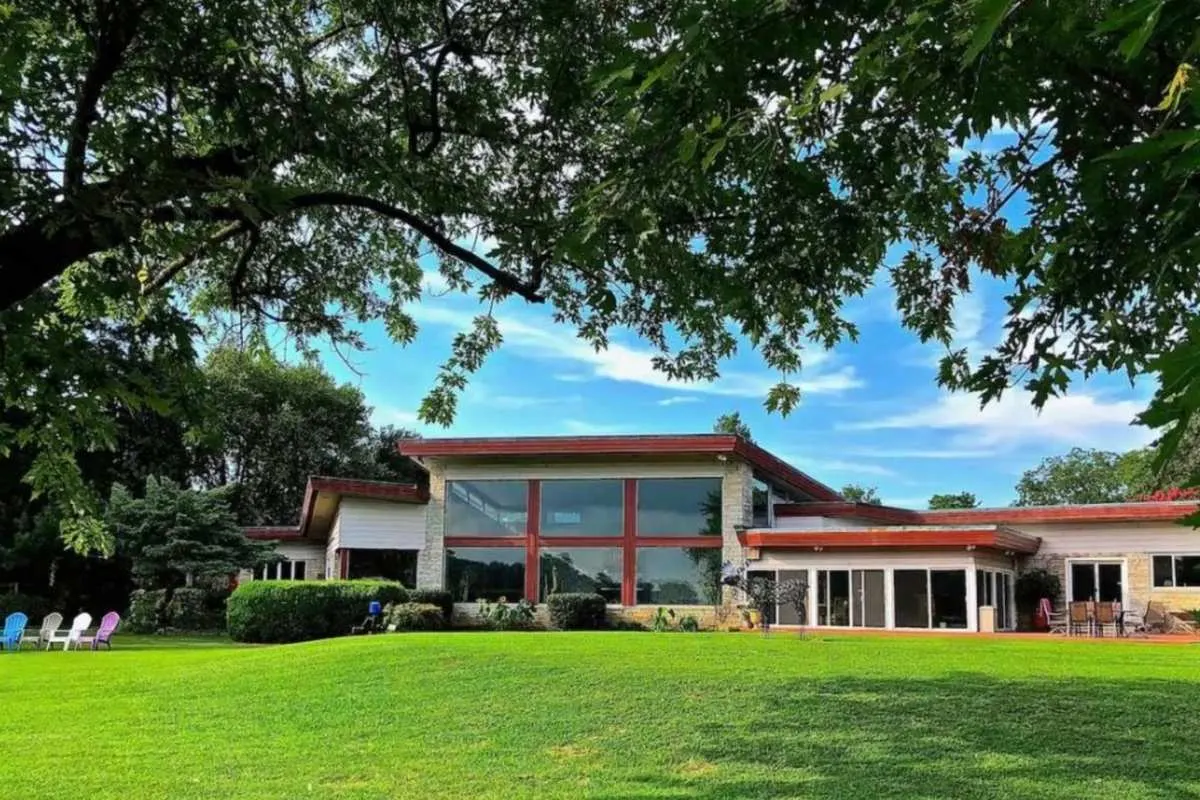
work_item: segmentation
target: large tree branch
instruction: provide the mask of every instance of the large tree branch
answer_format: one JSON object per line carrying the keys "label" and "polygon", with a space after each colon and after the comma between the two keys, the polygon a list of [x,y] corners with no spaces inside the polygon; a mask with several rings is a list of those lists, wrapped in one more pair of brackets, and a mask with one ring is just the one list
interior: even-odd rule
{"label": "large tree branch", "polygon": [[533,303],[545,302],[545,297],[538,293],[536,286],[526,283],[518,277],[495,266],[475,253],[459,245],[442,233],[435,225],[407,211],[370,197],[342,192],[331,191],[310,193],[296,196],[285,203],[285,209],[290,211],[327,206],[351,207],[360,208],[403,223],[423,236],[440,250],[485,274],[501,287]]}
{"label": "large tree branch", "polygon": [[124,175],[108,181],[82,186],[71,201],[64,198],[46,213],[0,234],[0,311],[22,301],[73,264],[126,243],[138,236],[145,224],[201,219],[228,220],[240,218],[229,210],[182,207],[173,204],[192,195],[215,189],[228,178],[248,176],[257,166],[250,151],[243,147],[229,147],[199,156],[179,156],[153,175]]}
{"label": "large tree branch", "polygon": [[64,189],[68,195],[83,185],[87,149],[92,125],[98,116],[97,107],[103,90],[123,62],[127,49],[135,37],[145,6],[139,2],[97,3],[100,30],[96,40],[96,52],[81,85],[71,125],[67,148],[64,158]]}

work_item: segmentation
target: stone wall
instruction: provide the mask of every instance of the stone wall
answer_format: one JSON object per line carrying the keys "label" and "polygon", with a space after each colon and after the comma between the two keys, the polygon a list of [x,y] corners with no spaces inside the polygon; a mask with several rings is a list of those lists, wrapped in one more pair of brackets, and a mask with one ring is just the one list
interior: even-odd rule
{"label": "stone wall", "polygon": [[[686,606],[663,606],[674,611],[676,624],[681,617],[689,615],[697,617],[703,630],[734,630],[742,627],[740,612],[731,606],[722,611],[711,606],[688,605]],[[607,615],[610,622],[620,621],[649,627],[658,606],[650,605],[627,607],[609,606]],[[467,628],[479,626],[478,605],[474,603],[455,603],[452,618],[452,626]],[[535,621],[538,626],[549,627],[550,623],[548,606],[540,603],[536,608]]]}
{"label": "stone wall", "polygon": [[[722,485],[722,562],[742,566],[746,558],[745,549],[738,540],[737,529],[749,527],[753,520],[753,471],[749,465],[739,460],[733,459],[726,462]],[[726,606],[732,606],[741,601],[738,592],[729,586],[723,590],[723,599]]]}
{"label": "stone wall", "polygon": [[434,460],[427,464],[429,472],[429,501],[426,507],[426,522],[424,547],[418,552],[416,584],[418,588],[443,589],[445,580],[445,557],[444,534],[445,500],[445,477],[444,468]]}
{"label": "stone wall", "polygon": [[1125,559],[1128,586],[1126,590],[1132,607],[1141,610],[1152,602],[1168,611],[1183,612],[1200,607],[1200,589],[1153,588],[1152,555],[1146,553],[1114,552],[1099,553],[1093,552],[1039,554],[1029,559],[1024,566],[1024,570],[1042,568],[1058,576],[1062,587],[1062,594],[1054,599],[1056,607],[1060,607],[1066,602],[1067,578],[1067,559],[1095,560]]}

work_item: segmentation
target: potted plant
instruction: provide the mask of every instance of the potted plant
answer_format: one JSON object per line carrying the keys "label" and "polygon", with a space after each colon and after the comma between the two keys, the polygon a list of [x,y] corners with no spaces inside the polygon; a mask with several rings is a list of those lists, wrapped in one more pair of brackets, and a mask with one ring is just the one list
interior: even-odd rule
{"label": "potted plant", "polygon": [[1038,620],[1038,607],[1042,598],[1057,599],[1061,593],[1061,580],[1057,575],[1041,567],[1022,572],[1015,580],[1015,598],[1018,615],[1019,627],[1045,631],[1049,628],[1046,619]]}

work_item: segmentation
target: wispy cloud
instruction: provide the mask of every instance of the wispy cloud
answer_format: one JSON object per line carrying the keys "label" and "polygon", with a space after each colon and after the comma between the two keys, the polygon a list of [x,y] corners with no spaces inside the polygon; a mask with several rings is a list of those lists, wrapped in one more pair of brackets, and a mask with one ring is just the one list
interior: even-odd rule
{"label": "wispy cloud", "polygon": [[562,422],[562,432],[577,435],[613,435],[632,432],[631,426],[626,424],[598,423],[576,419],[567,419]]}
{"label": "wispy cloud", "polygon": [[700,398],[693,396],[688,396],[674,396],[662,399],[655,404],[659,406],[668,407],[683,404],[699,402]]}
{"label": "wispy cloud", "polygon": [[[654,352],[646,348],[611,341],[607,348],[598,351],[560,326],[509,316],[497,316],[497,322],[507,347],[528,357],[552,361],[569,362],[587,370],[587,376],[672,390],[725,396],[763,398],[777,381],[776,376],[763,372],[756,373],[727,370],[715,381],[680,382],[671,380],[653,367]],[[803,394],[837,394],[862,386],[862,382],[851,365],[827,371],[828,353],[815,351],[805,358],[806,370],[796,382]],[[415,304],[408,310],[418,322],[462,328],[469,326],[475,315],[469,312],[427,304]],[[581,373],[573,372],[568,380],[575,380]]]}
{"label": "wispy cloud", "polygon": [[782,460],[806,472],[810,473],[819,480],[823,480],[822,475],[829,473],[840,475],[843,479],[866,475],[881,477],[891,477],[899,475],[896,471],[887,467],[871,463],[851,460],[817,458],[791,453],[772,451]]}
{"label": "wispy cloud", "polygon": [[966,394],[941,395],[934,403],[913,411],[872,420],[838,425],[840,430],[931,429],[953,432],[946,444],[951,448],[1012,448],[1023,444],[1052,442],[1060,444],[1104,447],[1110,449],[1125,449],[1146,444],[1154,437],[1147,429],[1130,425],[1135,415],[1143,409],[1143,404],[1133,400],[1108,401],[1097,395],[1084,393],[1049,399],[1040,412],[1034,408],[1031,393],[1015,390],[981,408],[977,396]]}
{"label": "wispy cloud", "polygon": [[376,406],[372,411],[371,416],[372,423],[377,426],[390,425],[412,428],[421,424],[416,412],[392,406]]}
{"label": "wispy cloud", "polygon": [[955,448],[933,449],[901,449],[871,448],[853,448],[845,451],[846,455],[870,458],[893,459],[924,459],[943,460],[988,458],[996,455],[998,451],[994,448],[983,448],[967,449]]}

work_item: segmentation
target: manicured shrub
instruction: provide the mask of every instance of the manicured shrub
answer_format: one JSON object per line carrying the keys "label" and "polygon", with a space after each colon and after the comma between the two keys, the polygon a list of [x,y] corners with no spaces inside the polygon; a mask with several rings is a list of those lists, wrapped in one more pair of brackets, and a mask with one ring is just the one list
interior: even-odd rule
{"label": "manicured shrub", "polygon": [[565,630],[576,629],[598,629],[606,626],[606,602],[604,597],[598,594],[584,593],[561,593],[549,595],[547,602],[551,622],[554,627]]}
{"label": "manicured shrub", "polygon": [[39,596],[15,593],[0,594],[0,625],[8,615],[17,612],[21,612],[27,615],[31,626],[39,625],[43,617],[51,611],[51,602],[47,599]]}
{"label": "manicured shrub", "polygon": [[367,615],[369,602],[376,599],[384,605],[408,602],[408,593],[400,583],[368,580],[335,581],[253,581],[240,585],[231,595],[227,603],[227,622],[229,635],[236,641],[266,643],[296,642],[345,635]]}
{"label": "manicured shrub", "polygon": [[407,603],[391,604],[384,609],[384,624],[388,627],[394,626],[396,631],[423,631],[444,629],[448,625],[443,608],[430,603],[407,602]]}
{"label": "manicured shrub", "polygon": [[446,625],[450,624],[452,618],[454,601],[450,591],[434,589],[411,589],[409,593],[409,601],[412,603],[436,605],[441,609]]}
{"label": "manicured shrub", "polygon": [[478,605],[478,617],[483,626],[496,630],[512,630],[529,629],[535,627],[536,606],[527,600],[523,599],[514,604],[509,604],[504,597],[493,603],[486,601],[480,601]]}
{"label": "manicured shrub", "polygon": [[157,632],[160,628],[160,620],[161,606],[164,600],[165,590],[146,590],[138,589],[131,593],[129,601],[129,611],[128,618],[124,621],[128,630],[133,633],[148,634]]}
{"label": "manicured shrub", "polygon": [[175,590],[166,608],[166,625],[174,630],[194,632],[198,631],[215,630],[220,628],[220,620],[214,620],[207,607],[207,593],[201,588],[180,588]]}

